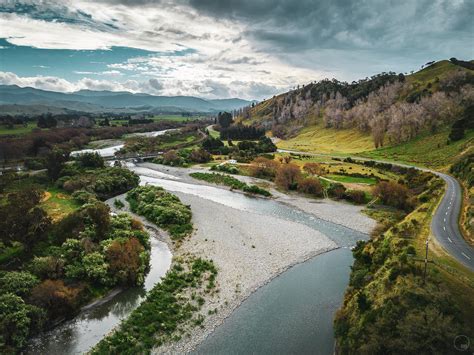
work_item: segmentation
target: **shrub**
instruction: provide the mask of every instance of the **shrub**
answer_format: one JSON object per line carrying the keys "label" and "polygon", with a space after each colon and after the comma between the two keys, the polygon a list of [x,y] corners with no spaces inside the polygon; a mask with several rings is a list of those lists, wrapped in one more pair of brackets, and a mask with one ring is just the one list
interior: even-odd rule
{"label": "shrub", "polygon": [[410,195],[409,191],[407,187],[401,184],[391,181],[380,181],[373,189],[373,194],[379,198],[384,205],[390,206],[401,209],[406,210],[411,210],[412,206],[409,200]]}
{"label": "shrub", "polygon": [[105,260],[105,256],[99,252],[94,252],[86,255],[82,258],[82,263],[86,277],[91,281],[99,283],[103,285],[108,285],[112,282],[108,276],[108,272],[109,266]]}
{"label": "shrub", "polygon": [[115,199],[114,202],[114,206],[119,209],[121,209],[125,206],[123,202],[121,200],[117,199]]}
{"label": "shrub", "polygon": [[107,260],[112,274],[116,278],[118,282],[124,285],[130,285],[134,286],[143,284],[145,270],[148,263],[149,254],[147,253],[143,254],[144,248],[136,238],[132,238],[127,240],[115,240],[111,243],[106,252]]}
{"label": "shrub", "polygon": [[346,198],[350,201],[352,201],[357,204],[364,204],[366,201],[366,196],[364,191],[356,190],[350,190],[346,192]]}
{"label": "shrub", "polygon": [[141,186],[134,189],[127,194],[127,200],[130,204],[130,208],[134,212],[144,216],[152,222],[169,231],[173,238],[181,238],[186,236],[192,231],[191,224],[191,211],[189,207],[182,204],[178,197],[167,192],[163,189],[159,187],[148,185],[150,186]]}
{"label": "shrub", "polygon": [[256,157],[252,162],[249,169],[250,175],[259,178],[266,178],[273,179],[276,175],[278,169],[280,165],[277,161],[264,158],[265,157]]}
{"label": "shrub", "polygon": [[22,348],[25,344],[29,333],[30,323],[31,321],[28,315],[29,311],[28,307],[20,297],[11,293],[7,293],[0,295],[0,331],[1,337],[0,348],[6,351],[8,347],[17,348]]}
{"label": "shrub", "polygon": [[211,161],[212,158],[210,153],[205,150],[201,148],[200,149],[196,149],[191,152],[189,156],[189,160],[196,163],[205,163]]}
{"label": "shrub", "polygon": [[319,197],[323,197],[323,188],[319,180],[315,178],[304,178],[306,179],[301,179],[298,183],[298,188],[297,186],[298,191],[304,193],[312,195]]}
{"label": "shrub", "polygon": [[7,272],[0,277],[0,293],[11,293],[21,297],[28,295],[32,288],[38,284],[39,282],[38,278],[34,275],[28,272],[21,272],[14,271],[10,272]]}
{"label": "shrub", "polygon": [[337,199],[341,199],[344,198],[346,189],[343,184],[337,183],[331,183],[327,190],[329,196]]}
{"label": "shrub", "polygon": [[82,205],[86,204],[87,203],[91,203],[95,201],[96,199],[95,195],[85,190],[77,190],[79,191],[75,191],[72,195],[72,198],[76,201]]}
{"label": "shrub", "polygon": [[47,310],[51,317],[70,315],[76,310],[79,303],[79,296],[82,291],[80,287],[75,288],[66,286],[62,280],[46,280],[41,283],[32,289],[30,299],[32,304],[45,308]]}
{"label": "shrub", "polygon": [[275,181],[278,186],[286,190],[292,190],[297,188],[298,181],[301,179],[301,172],[299,166],[295,164],[290,163],[286,164],[282,164],[279,168],[276,174]]}
{"label": "shrub", "polygon": [[91,168],[103,168],[105,164],[104,159],[96,152],[87,152],[79,155],[75,157],[77,161],[81,166]]}
{"label": "shrub", "polygon": [[327,172],[326,170],[321,164],[309,162],[310,163],[306,163],[303,167],[303,170],[307,173],[311,175],[316,175],[321,176],[326,174]]}
{"label": "shrub", "polygon": [[65,263],[63,259],[53,256],[45,256],[43,257],[35,257],[29,265],[29,269],[33,274],[42,279],[48,278],[51,279],[56,279],[62,277],[64,273],[64,265]]}

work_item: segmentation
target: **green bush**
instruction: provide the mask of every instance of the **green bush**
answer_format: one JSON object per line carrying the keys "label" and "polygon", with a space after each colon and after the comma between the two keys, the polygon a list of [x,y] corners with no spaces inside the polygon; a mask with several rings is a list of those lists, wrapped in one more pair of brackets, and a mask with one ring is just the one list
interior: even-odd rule
{"label": "green bush", "polygon": [[254,194],[258,194],[266,197],[271,196],[271,193],[268,191],[255,185],[249,185],[233,177],[224,174],[212,173],[206,173],[196,172],[189,175],[192,177],[201,180],[216,184],[220,184],[228,186],[234,189],[241,190],[248,193]]}
{"label": "green bush", "polygon": [[12,271],[11,272],[7,272],[0,277],[0,293],[11,293],[21,297],[27,296],[33,287],[36,286],[39,282],[38,278],[34,275],[28,272],[20,271],[22,272]]}
{"label": "green bush", "polygon": [[148,185],[138,187],[130,191],[127,195],[127,200],[130,204],[130,208],[134,212],[144,216],[150,221],[162,228],[168,230],[174,239],[180,239],[190,234],[192,230],[191,220],[192,214],[189,206],[182,204],[179,198],[159,187]]}
{"label": "green bush", "polygon": [[107,354],[114,353],[118,354],[141,353],[149,353],[153,348],[162,344],[165,339],[169,339],[172,334],[186,323],[197,325],[202,324],[203,316],[199,314],[194,316],[204,303],[197,300],[205,300],[201,297],[187,296],[192,288],[194,294],[197,290],[203,294],[215,288],[215,279],[218,271],[212,261],[200,259],[191,259],[182,264],[175,264],[162,280],[148,294],[146,298],[115,331],[104,339],[92,349],[91,354]]}

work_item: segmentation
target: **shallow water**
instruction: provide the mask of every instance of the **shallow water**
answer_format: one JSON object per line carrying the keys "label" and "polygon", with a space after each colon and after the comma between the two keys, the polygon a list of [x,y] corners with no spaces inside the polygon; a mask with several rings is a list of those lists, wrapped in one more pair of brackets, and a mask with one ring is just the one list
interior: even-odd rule
{"label": "shallow water", "polygon": [[334,354],[333,320],[335,312],[342,303],[344,291],[348,283],[350,270],[353,260],[351,252],[348,248],[341,248],[315,257],[288,270],[254,293],[213,333],[192,353],[195,354]]}
{"label": "shallow water", "polygon": [[151,253],[150,270],[146,277],[143,287],[139,288],[138,287],[125,290],[104,303],[93,307],[86,311],[81,312],[78,316],[71,320],[63,323],[49,332],[45,332],[32,340],[27,348],[26,353],[31,354],[81,354],[87,351],[96,344],[136,308],[143,299],[147,291],[151,289],[165,275],[171,264],[172,255],[167,244],[152,238],[151,241]]}
{"label": "shallow water", "polygon": [[[178,195],[189,194],[241,210],[262,215],[268,215],[300,223],[324,234],[342,248],[323,254],[292,268],[273,280],[248,298],[241,307],[198,348],[197,353],[207,354],[298,353],[327,354],[332,353],[334,340],[332,327],[334,313],[340,304],[349,278],[352,256],[349,247],[354,245],[358,240],[367,239],[367,235],[343,226],[320,219],[312,215],[273,200],[254,197],[211,186],[187,183],[178,177],[142,167],[137,167],[130,163],[125,165],[140,175],[141,184],[151,184],[160,186]],[[74,319],[64,323],[51,331],[42,334],[30,343],[26,353],[37,354],[73,354],[84,353],[97,343],[137,307],[147,291],[153,287],[167,271],[171,262],[171,253],[165,244],[153,239],[152,248],[151,270],[146,279],[144,287],[126,290],[102,304],[82,313]]]}
{"label": "shallow water", "polygon": [[[353,246],[359,240],[367,239],[367,235],[358,231],[318,218],[310,214],[270,199],[266,199],[250,196],[211,186],[191,184],[180,181],[171,180],[148,176],[141,175],[141,184],[151,184],[163,187],[171,192],[189,194],[213,201],[221,204],[241,210],[263,215],[268,215],[287,220],[289,220],[303,224],[324,234],[339,246],[344,247]],[[154,170],[146,169],[151,171],[157,173]],[[131,167],[132,171],[136,168]]]}
{"label": "shallow water", "polygon": [[[123,143],[116,145],[110,147],[98,149],[85,149],[71,152],[71,156],[76,156],[83,153],[91,153],[89,152],[97,153],[103,157],[113,157],[117,151],[124,147]],[[172,131],[175,129],[170,129],[166,130],[155,131],[140,133],[135,133],[128,136],[133,136],[156,137],[164,134],[170,131]]]}

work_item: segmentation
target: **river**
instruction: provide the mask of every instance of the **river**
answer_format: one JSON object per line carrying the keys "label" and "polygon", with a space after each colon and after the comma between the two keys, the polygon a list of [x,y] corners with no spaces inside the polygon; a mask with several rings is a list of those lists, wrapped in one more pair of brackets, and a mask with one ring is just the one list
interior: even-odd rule
{"label": "river", "polygon": [[[216,187],[190,183],[174,175],[128,164],[129,168],[140,175],[141,184],[151,184],[158,185],[178,195],[189,194],[240,210],[262,215],[267,215],[303,224],[324,234],[335,242],[340,248],[318,256],[288,270],[254,293],[213,333],[197,348],[196,353],[202,354],[297,353],[332,354],[334,345],[333,326],[334,313],[341,304],[344,292],[347,285],[353,259],[349,248],[359,240],[367,239],[367,235],[337,224],[320,219],[310,214],[270,199],[256,198]],[[60,354],[74,354],[86,352],[125,318],[138,306],[145,294],[168,270],[172,256],[166,244],[153,239],[152,246],[151,269],[147,276],[144,287],[125,290],[103,303],[83,312],[73,320],[63,323],[51,331],[43,333],[30,343],[27,353]],[[98,150],[101,155],[111,151]]]}

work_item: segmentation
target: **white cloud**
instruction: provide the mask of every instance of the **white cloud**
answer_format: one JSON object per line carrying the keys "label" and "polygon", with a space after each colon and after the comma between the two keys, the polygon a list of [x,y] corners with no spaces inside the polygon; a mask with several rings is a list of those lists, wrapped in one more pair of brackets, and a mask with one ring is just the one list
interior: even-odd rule
{"label": "white cloud", "polygon": [[[16,14],[0,14],[0,26],[3,36],[16,45],[24,45],[52,49],[73,49],[82,50],[105,49],[116,46],[137,48],[160,52],[160,55],[132,58],[125,62],[108,65],[108,70],[101,72],[82,71],[78,69],[75,74],[90,76],[103,76],[118,80],[120,73],[124,74],[119,84],[123,86],[126,77],[140,83],[148,84],[135,87],[129,83],[134,90],[155,93],[159,92],[168,95],[196,95],[210,97],[218,97],[243,96],[249,99],[260,99],[262,96],[251,96],[261,91],[253,89],[258,85],[283,91],[296,84],[323,78],[322,72],[312,69],[304,69],[295,65],[291,68],[279,59],[260,51],[241,34],[245,31],[244,25],[236,21],[218,19],[204,15],[189,7],[170,2],[164,2],[159,5],[127,6],[110,3],[65,0],[64,3],[71,13],[78,10],[91,15],[91,20],[101,24],[112,23],[118,28],[105,31],[99,26],[93,27],[78,23],[50,22]],[[174,51],[192,49],[192,53],[184,55],[174,55]],[[159,90],[149,83],[149,79],[157,79],[161,86]],[[223,90],[223,86],[229,86],[234,82],[243,83]],[[212,87],[206,83],[214,82]]]}

